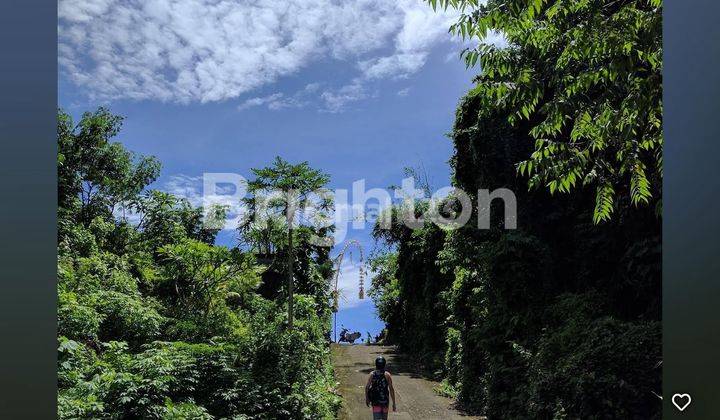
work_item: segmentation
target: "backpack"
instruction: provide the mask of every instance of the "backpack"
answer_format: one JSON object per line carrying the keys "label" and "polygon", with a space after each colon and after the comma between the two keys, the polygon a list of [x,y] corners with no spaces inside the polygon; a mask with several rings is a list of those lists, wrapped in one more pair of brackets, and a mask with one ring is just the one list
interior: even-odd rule
{"label": "backpack", "polygon": [[384,371],[375,370],[372,375],[370,391],[370,398],[372,405],[382,405],[380,406],[388,405],[389,401],[388,386],[388,382]]}

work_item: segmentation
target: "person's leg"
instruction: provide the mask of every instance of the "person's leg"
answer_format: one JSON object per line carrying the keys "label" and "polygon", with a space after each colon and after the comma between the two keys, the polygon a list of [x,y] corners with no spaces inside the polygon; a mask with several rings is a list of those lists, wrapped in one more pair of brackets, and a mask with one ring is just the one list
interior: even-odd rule
{"label": "person's leg", "polygon": [[382,414],[383,412],[383,420],[388,420],[389,407],[385,406],[387,407],[383,407]]}
{"label": "person's leg", "polygon": [[384,415],[384,414],[381,406],[372,406],[373,420],[384,420],[387,418],[382,416]]}

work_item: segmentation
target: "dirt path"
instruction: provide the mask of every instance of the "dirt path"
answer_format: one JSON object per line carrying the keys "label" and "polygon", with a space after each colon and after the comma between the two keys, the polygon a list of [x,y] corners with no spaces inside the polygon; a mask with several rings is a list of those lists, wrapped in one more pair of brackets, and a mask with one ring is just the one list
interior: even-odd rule
{"label": "dirt path", "polygon": [[386,346],[348,345],[342,345],[332,344],[333,361],[339,386],[339,390],[343,397],[343,406],[340,413],[340,420],[365,420],[371,418],[370,410],[365,406],[364,389],[368,374],[372,371],[374,360],[380,354],[387,359],[387,369],[393,376],[393,380],[396,393],[398,411],[390,414],[389,419],[463,419],[467,420],[479,418],[464,415],[453,408],[452,400],[440,396],[433,390],[438,384],[419,375],[411,369],[410,364],[400,355],[395,353],[395,348]]}

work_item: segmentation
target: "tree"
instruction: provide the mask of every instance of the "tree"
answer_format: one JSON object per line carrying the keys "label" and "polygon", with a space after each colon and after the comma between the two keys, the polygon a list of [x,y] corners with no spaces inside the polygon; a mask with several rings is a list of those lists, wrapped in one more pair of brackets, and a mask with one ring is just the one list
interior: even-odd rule
{"label": "tree", "polygon": [[216,216],[223,220],[225,213],[225,209],[218,206],[213,209],[216,213],[203,214],[203,207],[193,207],[187,199],[178,197],[166,192],[155,190],[150,190],[130,201],[127,207],[140,217],[137,223],[137,228],[143,232],[144,239],[151,242],[150,246],[153,250],[168,244],[177,242],[187,237],[209,244],[213,244],[219,229],[212,225],[212,218]]}
{"label": "tree", "polygon": [[[63,419],[88,418],[318,418],[333,419],[341,401],[332,391],[333,379],[329,351],[324,344],[329,308],[327,294],[315,293],[295,299],[295,328],[290,331],[278,327],[285,323],[284,301],[264,298],[258,291],[266,267],[257,263],[254,253],[213,244],[219,227],[215,219],[224,219],[224,207],[203,212],[184,199],[162,191],[147,190],[160,165],[154,158],[137,156],[111,139],[119,133],[121,118],[102,108],[95,112],[85,113],[77,126],[61,109],[58,116],[59,225],[58,250],[58,417]],[[295,230],[299,290],[321,290],[322,273],[328,250],[307,247],[310,230],[308,225]]]}
{"label": "tree", "polygon": [[[389,251],[372,257],[369,261],[370,271],[373,275],[371,279],[371,286],[368,292],[377,310],[378,317],[383,320],[390,330],[394,332],[400,329],[397,324],[402,322],[400,308],[400,299],[401,293],[399,281],[396,277],[398,270],[398,253]],[[396,337],[391,337],[387,342],[391,342]]]}
{"label": "tree", "polygon": [[[427,0],[432,7],[454,7],[462,13],[450,31],[464,38],[482,40],[476,48],[464,50],[463,55],[468,66],[480,65],[481,70],[474,93],[484,100],[481,117],[508,110],[508,121],[517,127],[523,120],[536,143],[531,156],[517,163],[518,173],[528,177],[530,188],[546,187],[552,192],[566,193],[582,185],[595,188],[594,223],[608,220],[618,206],[655,204],[657,214],[661,213],[662,151],[662,0],[584,0],[574,1],[552,0],[490,0],[483,4],[477,0]],[[507,47],[492,46],[481,42],[490,31],[502,34],[507,42]]]}
{"label": "tree", "polygon": [[[331,178],[322,171],[311,168],[307,161],[296,164],[292,164],[277,156],[272,166],[259,169],[252,169],[255,179],[248,182],[248,191],[253,195],[247,201],[250,208],[250,213],[241,229],[247,231],[257,228],[258,223],[265,223],[269,220],[274,220],[277,215],[284,215],[287,241],[287,283],[288,305],[288,328],[292,330],[293,324],[294,251],[293,244],[293,235],[297,224],[302,222],[303,216],[317,220],[317,216],[322,216],[332,205],[332,201],[326,196],[324,188]],[[270,226],[274,229],[279,225],[274,223]],[[313,202],[313,194],[317,200]],[[305,218],[306,224],[310,220]]]}
{"label": "tree", "polygon": [[119,143],[110,141],[118,134],[122,124],[122,118],[101,107],[94,112],[87,112],[83,114],[79,123],[75,125],[70,115],[61,110],[58,111],[58,195],[60,219],[72,218],[76,222],[87,224],[98,216],[110,219],[116,207],[133,199],[148,185],[158,177],[161,165],[154,157],[139,157],[128,151]]}
{"label": "tree", "polygon": [[218,300],[223,299],[230,293],[237,293],[244,294],[256,287],[258,282],[256,269],[252,255],[243,253],[236,249],[230,249],[223,247],[211,245],[191,239],[185,239],[178,243],[162,247],[159,251],[163,258],[165,276],[172,284],[172,288],[176,294],[177,301],[181,304],[184,311],[193,311],[205,316],[209,313],[213,304]]}

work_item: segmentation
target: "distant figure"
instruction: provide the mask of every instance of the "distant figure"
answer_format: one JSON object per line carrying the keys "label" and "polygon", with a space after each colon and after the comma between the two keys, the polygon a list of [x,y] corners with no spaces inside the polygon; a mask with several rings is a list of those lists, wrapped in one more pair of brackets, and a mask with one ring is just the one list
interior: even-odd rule
{"label": "distant figure", "polygon": [[366,403],[367,406],[372,406],[373,420],[387,420],[389,411],[388,407],[390,398],[392,398],[392,409],[396,412],[396,405],[395,394],[391,374],[385,370],[386,360],[381,355],[375,359],[375,365],[376,369],[369,375],[367,383],[365,387]]}

